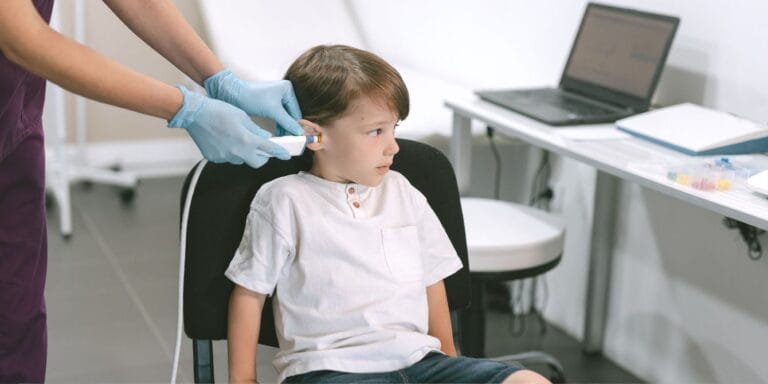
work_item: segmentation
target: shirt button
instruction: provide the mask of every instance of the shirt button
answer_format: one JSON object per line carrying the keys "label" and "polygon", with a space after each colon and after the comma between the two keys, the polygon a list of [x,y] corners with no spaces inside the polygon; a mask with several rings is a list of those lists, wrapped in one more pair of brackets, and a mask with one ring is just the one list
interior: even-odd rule
{"label": "shirt button", "polygon": [[355,188],[351,187],[348,189],[348,193],[350,194],[354,194],[355,192]]}
{"label": "shirt button", "polygon": [[353,206],[356,208],[360,208],[360,203],[356,201],[354,203],[353,201]]}

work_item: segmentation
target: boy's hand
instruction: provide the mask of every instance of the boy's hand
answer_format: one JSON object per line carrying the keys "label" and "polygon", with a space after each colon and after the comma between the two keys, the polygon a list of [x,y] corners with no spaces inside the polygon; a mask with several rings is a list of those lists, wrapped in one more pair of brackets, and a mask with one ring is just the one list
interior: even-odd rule
{"label": "boy's hand", "polygon": [[276,122],[276,135],[302,135],[303,131],[297,121],[302,115],[290,81],[284,80],[265,82],[252,82],[240,80],[229,70],[224,70],[204,80],[204,85],[206,90],[211,97],[224,101],[238,107],[250,115],[270,118]]}

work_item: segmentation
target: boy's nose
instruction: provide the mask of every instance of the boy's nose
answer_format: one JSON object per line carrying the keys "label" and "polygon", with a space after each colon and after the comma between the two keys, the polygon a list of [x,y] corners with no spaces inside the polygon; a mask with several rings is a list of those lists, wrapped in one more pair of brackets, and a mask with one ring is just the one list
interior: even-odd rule
{"label": "boy's nose", "polygon": [[388,145],[385,150],[384,154],[387,156],[393,156],[399,152],[399,145],[398,145],[394,136],[393,135],[390,142]]}

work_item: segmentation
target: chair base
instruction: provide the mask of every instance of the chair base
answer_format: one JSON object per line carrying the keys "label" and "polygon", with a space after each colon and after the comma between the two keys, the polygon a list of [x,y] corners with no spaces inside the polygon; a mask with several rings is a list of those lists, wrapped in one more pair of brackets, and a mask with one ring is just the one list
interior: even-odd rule
{"label": "chair base", "polygon": [[[470,272],[471,288],[471,302],[468,308],[460,312],[461,342],[460,347],[462,355],[472,357],[485,357],[485,325],[486,321],[485,304],[485,283],[496,281],[507,281],[536,276],[544,273],[555,267],[560,262],[561,256],[548,263],[523,270],[499,272]],[[553,373],[549,379],[554,382],[565,382],[565,376],[561,365],[554,357],[544,352],[537,351],[506,356],[493,359],[501,361],[505,360],[521,362],[524,366],[526,362],[546,365]]]}
{"label": "chair base", "polygon": [[562,257],[558,257],[548,263],[534,267],[522,270],[499,272],[470,272],[471,288],[471,297],[470,306],[460,312],[460,321],[462,340],[461,348],[464,355],[472,357],[484,357],[485,341],[485,283],[495,281],[508,281],[537,276],[546,272],[555,267],[560,261]]}

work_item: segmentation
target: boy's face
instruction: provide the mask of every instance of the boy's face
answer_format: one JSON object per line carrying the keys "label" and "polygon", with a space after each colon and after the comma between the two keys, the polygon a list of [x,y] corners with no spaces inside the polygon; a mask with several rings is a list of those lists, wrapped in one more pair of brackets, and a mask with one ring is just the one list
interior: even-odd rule
{"label": "boy's face", "polygon": [[345,183],[351,182],[369,186],[378,186],[388,171],[399,148],[395,140],[395,128],[398,122],[398,116],[388,105],[363,96],[352,103],[342,117],[325,127],[321,127],[322,139],[321,147],[315,152],[312,173],[328,180]]}

